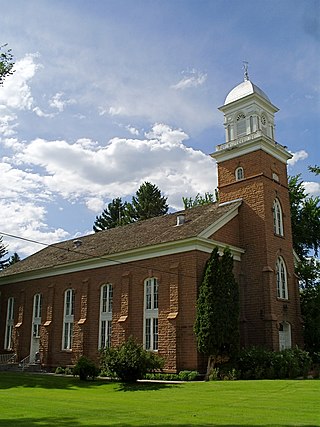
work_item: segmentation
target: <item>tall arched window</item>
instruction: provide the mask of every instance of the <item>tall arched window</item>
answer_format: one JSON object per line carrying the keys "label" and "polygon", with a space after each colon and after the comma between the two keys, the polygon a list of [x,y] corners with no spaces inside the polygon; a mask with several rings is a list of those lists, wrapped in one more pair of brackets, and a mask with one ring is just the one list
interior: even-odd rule
{"label": "tall arched window", "polygon": [[102,285],[100,295],[100,318],[99,341],[99,348],[110,347],[111,343],[112,325],[112,316],[113,294],[113,288],[111,283]]}
{"label": "tall arched window", "polygon": [[6,325],[5,334],[5,338],[4,347],[7,351],[12,349],[12,336],[14,324],[14,299],[15,298],[12,297],[8,298],[7,307]]}
{"label": "tall arched window", "polygon": [[144,287],[144,346],[146,350],[157,351],[158,349],[158,282],[157,278],[152,277],[145,280]]}
{"label": "tall arched window", "polygon": [[236,167],[235,173],[235,177],[237,181],[244,179],[244,171],[243,167],[238,167],[237,169]]}
{"label": "tall arched window", "polygon": [[65,291],[64,306],[64,318],[63,327],[62,350],[71,350],[72,348],[73,333],[74,315],[74,305],[75,293],[73,289],[68,289]]}
{"label": "tall arched window", "polygon": [[41,316],[42,304],[42,298],[41,294],[35,294],[34,297],[33,311],[32,330],[32,336],[39,339],[40,335]]}
{"label": "tall arched window", "polygon": [[239,113],[236,118],[236,122],[237,136],[238,137],[242,136],[246,134],[246,118],[244,114],[243,113]]}
{"label": "tall arched window", "polygon": [[288,295],[287,276],[287,272],[285,263],[282,257],[277,258],[276,267],[277,287],[277,297],[283,299],[288,299]]}
{"label": "tall arched window", "polygon": [[274,233],[278,235],[283,236],[283,218],[281,205],[278,199],[275,199],[273,203],[273,215],[274,229]]}

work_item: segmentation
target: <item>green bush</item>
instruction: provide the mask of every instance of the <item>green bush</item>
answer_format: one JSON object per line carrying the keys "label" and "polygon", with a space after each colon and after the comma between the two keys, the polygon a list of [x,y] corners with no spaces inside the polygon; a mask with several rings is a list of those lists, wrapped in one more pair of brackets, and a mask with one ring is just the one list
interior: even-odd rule
{"label": "green bush", "polygon": [[98,375],[99,371],[99,370],[93,362],[86,357],[85,356],[81,356],[78,360],[74,368],[73,369],[73,375],[78,376],[79,376],[80,380],[84,380],[84,381],[91,377],[92,381]]}
{"label": "green bush", "polygon": [[292,349],[288,349],[278,352],[274,352],[263,349],[262,348],[252,347],[241,352],[238,359],[238,367],[241,379],[275,379],[296,378],[300,376],[306,377],[311,366],[312,360],[308,352],[302,350],[297,347]]}
{"label": "green bush", "polygon": [[155,353],[144,350],[140,344],[136,343],[131,336],[126,342],[117,347],[112,347],[102,350],[101,355],[101,369],[110,376],[114,375],[121,380],[125,382],[133,382],[143,378],[147,372],[158,370],[163,368],[164,360]]}
{"label": "green bush", "polygon": [[65,373],[65,369],[62,367],[57,367],[55,371],[55,374],[63,374]]}
{"label": "green bush", "polygon": [[199,376],[199,373],[196,371],[190,371],[184,370],[186,371],[180,371],[178,374],[174,373],[147,373],[144,378],[147,379],[152,380],[173,381],[192,381],[196,380]]}

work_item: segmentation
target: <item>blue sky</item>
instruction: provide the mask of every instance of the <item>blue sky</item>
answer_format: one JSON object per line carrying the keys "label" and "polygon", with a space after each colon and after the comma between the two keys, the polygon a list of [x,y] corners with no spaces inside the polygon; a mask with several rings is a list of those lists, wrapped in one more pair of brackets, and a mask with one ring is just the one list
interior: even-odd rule
{"label": "blue sky", "polygon": [[[276,115],[276,140],[287,147],[294,155],[288,170],[290,175],[301,173],[309,194],[320,195],[319,179],[308,171],[308,165],[320,164],[319,144],[320,82],[319,28],[320,0],[160,0],[100,0],[82,1],[16,0],[5,4],[0,18],[1,44],[7,43],[15,55],[16,71],[0,88],[0,231],[47,244],[90,233],[95,218],[112,198],[119,196],[130,199],[141,183],[147,180],[157,185],[167,197],[172,210],[182,208],[182,196],[214,191],[217,184],[215,161],[209,156],[224,139],[223,116],[218,110],[229,91],[243,80],[242,62],[248,60],[250,80],[260,87],[280,110]],[[22,240],[4,237],[10,251],[16,251],[23,257],[43,248]]]}

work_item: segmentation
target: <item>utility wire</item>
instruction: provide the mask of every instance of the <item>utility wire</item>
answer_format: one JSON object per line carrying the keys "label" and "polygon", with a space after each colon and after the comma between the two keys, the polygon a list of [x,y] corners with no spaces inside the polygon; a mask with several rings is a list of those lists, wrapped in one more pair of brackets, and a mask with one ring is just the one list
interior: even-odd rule
{"label": "utility wire", "polygon": [[[50,246],[65,252],[71,252],[89,257],[108,261],[113,262],[120,265],[125,265],[128,263],[116,259],[112,259],[108,257],[104,256],[97,256],[93,257],[92,254],[82,251],[63,247],[59,246],[58,247],[59,243],[47,244],[33,239],[29,239],[24,237],[0,231],[0,235],[3,235],[11,238],[25,241],[36,244],[41,245],[45,247],[49,247]],[[180,276],[193,279],[197,279],[196,276],[186,274],[179,272],[178,273],[164,270],[156,268],[149,266],[142,266],[132,265],[131,267],[142,269],[152,270],[157,271],[163,273]]]}

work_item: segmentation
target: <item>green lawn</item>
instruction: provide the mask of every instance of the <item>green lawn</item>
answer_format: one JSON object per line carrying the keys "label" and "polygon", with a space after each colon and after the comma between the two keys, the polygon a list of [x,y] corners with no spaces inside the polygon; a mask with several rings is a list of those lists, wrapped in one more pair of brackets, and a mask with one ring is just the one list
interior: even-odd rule
{"label": "green lawn", "polygon": [[199,382],[175,384],[153,383],[139,383],[135,385],[126,385],[104,381],[82,382],[75,378],[50,375],[9,373],[0,372],[0,427],[31,427],[42,426],[67,427],[90,426],[100,427],[109,425],[116,426],[190,426],[320,426],[320,380],[241,381],[219,382]]}

